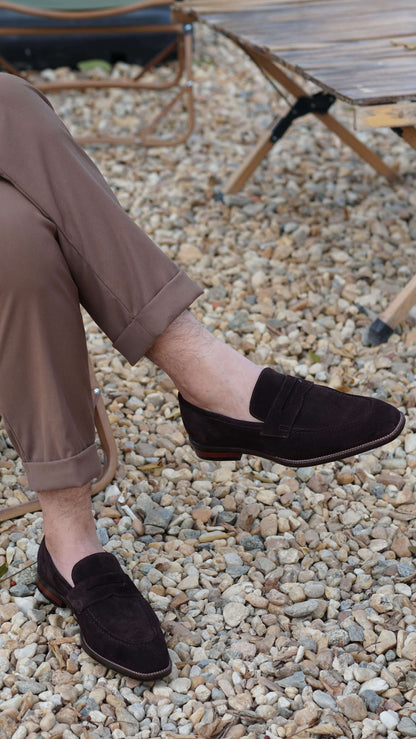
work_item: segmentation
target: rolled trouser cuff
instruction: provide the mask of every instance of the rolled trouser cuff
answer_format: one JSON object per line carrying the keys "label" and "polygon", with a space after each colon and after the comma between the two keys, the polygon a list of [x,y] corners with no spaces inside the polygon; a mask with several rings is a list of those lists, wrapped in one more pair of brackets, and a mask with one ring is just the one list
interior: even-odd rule
{"label": "rolled trouser cuff", "polygon": [[156,340],[179,315],[189,307],[194,300],[202,294],[203,290],[187,276],[181,269],[174,276],[127,326],[116,340],[113,345],[128,361],[131,365],[135,365],[142,356],[149,350]]}
{"label": "rolled trouser cuff", "polygon": [[101,471],[101,465],[95,443],[76,455],[65,459],[39,462],[23,462],[28,481],[28,485],[31,490],[37,491],[59,490],[67,488],[81,487],[91,481],[93,478],[98,477]]}

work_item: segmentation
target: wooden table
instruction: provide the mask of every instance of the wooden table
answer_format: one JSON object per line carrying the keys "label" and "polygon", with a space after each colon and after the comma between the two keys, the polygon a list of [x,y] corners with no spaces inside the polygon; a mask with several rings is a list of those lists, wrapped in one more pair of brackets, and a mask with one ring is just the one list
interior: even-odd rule
{"label": "wooden table", "polygon": [[[227,182],[223,192],[229,194],[238,192],[270,150],[296,118],[311,112],[316,117],[378,172],[393,181],[397,173],[328,112],[337,98],[353,106],[354,126],[357,130],[387,126],[416,149],[416,2],[412,0],[257,0],[183,0],[174,7],[180,18],[203,22],[232,40],[250,56],[266,76],[286,89],[294,98],[294,104],[283,118],[274,122],[260,138],[254,149]],[[386,340],[416,301],[416,275],[393,302],[370,327],[369,342],[375,345]],[[317,84],[320,92],[312,96],[307,94],[292,74]]]}

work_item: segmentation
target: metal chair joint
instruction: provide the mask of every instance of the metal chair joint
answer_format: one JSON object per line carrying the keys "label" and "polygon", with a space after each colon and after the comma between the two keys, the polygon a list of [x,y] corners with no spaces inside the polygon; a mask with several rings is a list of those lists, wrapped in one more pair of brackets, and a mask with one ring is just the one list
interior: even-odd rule
{"label": "metal chair joint", "polygon": [[309,96],[300,96],[285,116],[279,119],[273,129],[269,140],[274,143],[280,139],[288,129],[294,120],[310,113],[322,114],[326,114],[337,98],[332,94],[321,91]]}

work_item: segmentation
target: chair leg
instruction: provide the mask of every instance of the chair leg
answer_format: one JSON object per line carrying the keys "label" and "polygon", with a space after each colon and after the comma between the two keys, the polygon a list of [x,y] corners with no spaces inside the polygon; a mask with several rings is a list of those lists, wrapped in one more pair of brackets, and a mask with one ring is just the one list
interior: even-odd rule
{"label": "chair leg", "polygon": [[[114,477],[118,462],[118,456],[116,444],[106,412],[104,402],[102,397],[90,362],[90,377],[92,390],[94,394],[95,404],[94,418],[98,436],[101,443],[104,454],[104,462],[100,477],[91,485],[91,495],[94,496],[102,490],[111,482]],[[12,519],[41,510],[40,502],[37,498],[32,501],[14,506],[7,507],[0,511],[0,522],[6,521]]]}

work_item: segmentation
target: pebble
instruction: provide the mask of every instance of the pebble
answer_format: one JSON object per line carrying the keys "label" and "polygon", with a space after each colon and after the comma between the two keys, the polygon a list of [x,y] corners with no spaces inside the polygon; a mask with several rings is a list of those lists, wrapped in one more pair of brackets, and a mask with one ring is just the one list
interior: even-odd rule
{"label": "pebble", "polygon": [[361,697],[357,695],[345,695],[339,697],[337,703],[342,713],[349,719],[353,721],[363,721],[367,716],[367,709],[365,704]]}
{"label": "pebble", "polygon": [[384,679],[380,678],[372,678],[362,683],[361,690],[366,691],[373,691],[377,693],[382,693],[389,688],[388,684]]}
{"label": "pebble", "polygon": [[245,620],[248,614],[248,607],[240,603],[236,602],[231,602],[226,604],[223,610],[223,615],[225,623],[229,626],[234,627],[238,626],[241,622]]}
{"label": "pebble", "polygon": [[365,689],[360,691],[360,696],[366,704],[368,710],[372,713],[377,713],[383,701],[381,697],[373,690],[369,689]]}
{"label": "pebble", "polygon": [[387,729],[391,730],[395,729],[399,721],[399,716],[397,712],[390,710],[386,711],[382,711],[380,714],[380,720]]}
{"label": "pebble", "polygon": [[176,692],[185,694],[189,692],[191,686],[191,682],[189,678],[177,678],[170,683],[171,689]]}
{"label": "pebble", "polygon": [[151,527],[159,528],[163,530],[167,529],[169,525],[172,520],[174,514],[174,510],[172,507],[168,507],[164,508],[159,507],[151,510],[146,516],[144,521],[145,531],[148,531],[150,526]]}
{"label": "pebble", "polygon": [[312,598],[302,602],[295,603],[292,605],[285,607],[284,611],[286,615],[292,618],[305,618],[309,616],[314,613],[319,606],[319,600]]}
{"label": "pebble", "polygon": [[408,717],[404,716],[400,720],[397,725],[397,730],[404,736],[416,736],[416,724],[413,720]]}
{"label": "pebble", "polygon": [[325,591],[325,587],[322,583],[318,582],[310,581],[312,582],[306,582],[303,587],[303,591],[305,596],[312,599],[320,598],[324,595]]}
{"label": "pebble", "polygon": [[302,671],[298,671],[287,677],[277,681],[280,686],[286,688],[293,687],[301,690],[305,687],[306,683],[304,674]]}
{"label": "pebble", "polygon": [[416,631],[407,635],[401,650],[401,656],[406,659],[413,661],[416,657]]}
{"label": "pebble", "polygon": [[312,696],[314,701],[320,708],[333,710],[334,711],[338,710],[337,704],[334,698],[330,694],[320,690],[314,690]]}

